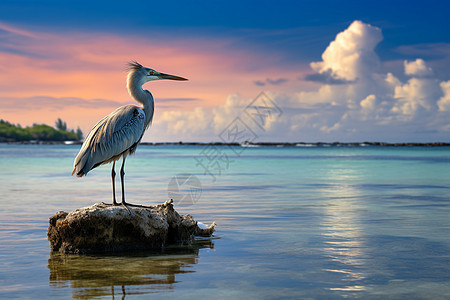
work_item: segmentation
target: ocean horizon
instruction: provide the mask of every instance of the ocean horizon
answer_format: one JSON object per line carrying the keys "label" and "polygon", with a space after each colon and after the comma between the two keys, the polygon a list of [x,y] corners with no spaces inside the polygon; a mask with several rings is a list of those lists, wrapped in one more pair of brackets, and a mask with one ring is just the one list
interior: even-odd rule
{"label": "ocean horizon", "polygon": [[[383,142],[375,141],[353,142],[341,142],[337,141],[331,142],[325,142],[321,141],[317,142],[306,142],[302,141],[292,142],[277,142],[273,141],[257,142],[248,142],[248,141],[240,143],[236,142],[210,141],[211,142],[191,141],[161,141],[159,142],[140,142],[139,145],[155,146],[166,145],[198,145],[196,146],[206,145],[241,146],[245,147],[249,145],[264,146],[287,146],[308,147],[315,146],[319,147],[324,146],[324,147],[335,146],[345,146],[356,147],[360,146],[364,147],[369,146],[386,146],[403,147],[418,146],[416,147],[425,146],[425,147],[432,146],[440,147],[443,146],[450,146],[450,142],[435,141],[433,142]],[[34,144],[47,145],[81,145],[84,141],[49,141],[31,140],[29,141],[0,141],[0,143],[9,144]]]}
{"label": "ocean horizon", "polygon": [[181,214],[189,214],[204,224],[217,223],[216,231],[212,239],[195,242],[187,246],[168,247],[159,251],[88,255],[51,253],[46,234],[49,217],[60,211],[70,211],[99,202],[111,202],[111,164],[98,167],[82,178],[71,177],[73,161],[80,148],[79,144],[0,144],[0,179],[2,190],[0,198],[0,298],[110,299],[115,297],[146,299],[150,297],[238,299],[358,298],[371,299],[441,299],[450,297],[450,149],[446,143],[422,143],[376,144],[372,142],[350,143],[249,143],[245,144],[183,143],[140,144],[134,156],[128,158],[125,168],[125,190],[128,201],[135,204],[154,205],[165,202],[170,196],[172,179],[178,176],[193,176],[199,180],[194,194],[188,188],[179,191],[190,197],[174,198],[175,209]]}

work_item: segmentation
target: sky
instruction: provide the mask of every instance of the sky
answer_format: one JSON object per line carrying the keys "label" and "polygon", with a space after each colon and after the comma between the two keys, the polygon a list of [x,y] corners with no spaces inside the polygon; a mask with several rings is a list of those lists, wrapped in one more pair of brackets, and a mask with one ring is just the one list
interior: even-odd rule
{"label": "sky", "polygon": [[450,142],[450,5],[448,1],[283,1],[117,1],[39,1],[1,0],[0,5],[0,119],[26,127],[38,122],[53,125],[57,118],[65,119],[70,129],[80,127],[85,134],[103,117],[122,105],[135,103],[126,90],[126,62],[133,60],[161,72],[182,76],[190,80],[181,82],[164,80],[146,83],[143,88],[151,91],[155,99],[155,113],[152,125],[143,138],[147,142],[179,141],[270,142],[353,142],[374,141],[397,142]]}

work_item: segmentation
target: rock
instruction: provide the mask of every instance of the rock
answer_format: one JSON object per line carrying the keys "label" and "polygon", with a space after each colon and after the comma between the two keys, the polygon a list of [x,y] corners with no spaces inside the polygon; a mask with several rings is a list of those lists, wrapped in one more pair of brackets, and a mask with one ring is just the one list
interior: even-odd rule
{"label": "rock", "polygon": [[200,222],[197,222],[197,227],[194,233],[194,235],[198,236],[207,237],[212,235],[215,230],[216,223],[214,221],[209,227],[204,224]]}
{"label": "rock", "polygon": [[78,209],[71,212],[59,212],[49,219],[49,227],[47,233],[51,246],[51,250],[66,253],[90,253],[115,252],[135,250],[160,249],[168,244],[188,242],[196,232],[203,233],[192,216],[188,215],[181,216],[174,209],[170,200],[165,203],[152,207],[142,206],[128,206],[129,210],[122,206],[114,206],[98,203],[91,206]]}

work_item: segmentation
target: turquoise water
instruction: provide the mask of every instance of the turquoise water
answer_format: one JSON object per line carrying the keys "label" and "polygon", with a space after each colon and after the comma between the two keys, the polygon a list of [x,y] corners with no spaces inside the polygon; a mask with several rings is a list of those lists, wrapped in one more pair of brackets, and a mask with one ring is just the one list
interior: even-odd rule
{"label": "turquoise water", "polygon": [[163,203],[168,197],[168,185],[172,177],[178,174],[194,174],[202,184],[201,196],[192,206],[177,202],[176,209],[182,214],[192,214],[196,220],[209,224],[214,220],[217,224],[216,239],[182,248],[170,248],[161,253],[131,253],[119,255],[95,255],[85,256],[52,254],[46,236],[49,217],[61,210],[68,211],[102,201],[111,202],[110,165],[99,167],[81,179],[70,176],[73,160],[81,146],[77,145],[14,145],[0,144],[0,299],[23,298],[106,298],[184,298],[296,299],[300,298],[431,299],[450,297],[450,147],[267,147],[231,149],[226,146],[140,146],[134,156],[126,161],[126,193],[128,202],[149,205]]}

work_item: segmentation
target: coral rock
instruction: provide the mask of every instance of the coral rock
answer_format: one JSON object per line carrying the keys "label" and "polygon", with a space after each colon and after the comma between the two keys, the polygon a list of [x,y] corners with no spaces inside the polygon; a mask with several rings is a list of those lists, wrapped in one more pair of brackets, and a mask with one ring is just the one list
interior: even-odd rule
{"label": "coral rock", "polygon": [[196,236],[209,237],[214,233],[216,224],[214,221],[209,227],[204,224],[200,222],[197,222],[197,228],[196,228],[194,233]]}
{"label": "coral rock", "polygon": [[91,206],[75,210],[69,213],[60,211],[49,219],[49,227],[47,233],[51,246],[52,251],[58,251],[64,253],[90,253],[113,252],[132,250],[159,249],[168,244],[188,241],[198,230],[197,222],[189,215],[180,216],[174,209],[170,200],[165,203],[152,207],[144,207],[128,206],[129,210],[122,206],[114,206],[98,203]]}

